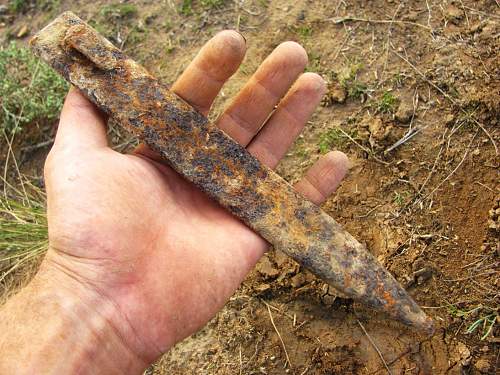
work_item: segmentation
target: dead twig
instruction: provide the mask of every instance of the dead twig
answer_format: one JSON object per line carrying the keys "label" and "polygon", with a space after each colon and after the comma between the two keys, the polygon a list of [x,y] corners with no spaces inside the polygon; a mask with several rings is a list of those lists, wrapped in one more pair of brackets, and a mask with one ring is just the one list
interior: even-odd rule
{"label": "dead twig", "polygon": [[[453,104],[459,107],[460,111],[466,115],[468,115],[467,111],[465,111],[462,107],[458,105],[457,101],[448,94],[433,82],[426,77],[424,73],[423,73],[414,65],[406,58],[399,53],[393,48],[393,53],[408,64],[414,71],[418,74],[430,85],[439,92],[447,99]],[[476,118],[470,118],[485,134],[493,145],[494,146],[496,155],[498,155],[498,148],[495,141],[492,136]]]}
{"label": "dead twig", "polygon": [[[469,10],[470,12],[478,14],[495,19],[500,19],[500,17],[494,14],[490,13],[483,12],[468,6],[463,6],[464,8]],[[497,6],[498,4],[497,0],[495,0],[497,2]]]}
{"label": "dead twig", "polygon": [[382,160],[376,156],[375,155],[373,151],[365,147],[352,138],[349,134],[339,127],[338,128],[348,139],[359,147],[364,151],[368,153],[368,155],[371,155],[374,159],[380,163],[385,165],[389,165],[390,163],[387,162]]}
{"label": "dead twig", "polygon": [[379,204],[377,205],[371,209],[366,213],[362,215],[356,216],[356,218],[363,218],[367,217],[378,208],[382,206],[383,206],[383,204]]}
{"label": "dead twig", "polygon": [[443,279],[443,281],[448,282],[455,282],[468,280],[473,279],[477,277],[490,275],[495,274],[498,272],[494,270],[490,270],[485,272],[484,272],[466,277],[459,278],[455,279]]}
{"label": "dead twig", "polygon": [[281,335],[274,322],[273,316],[271,312],[270,306],[267,303],[263,302],[266,304],[270,318],[271,323],[275,331],[276,332],[281,343],[286,357],[286,362],[285,360],[284,368],[286,368],[288,364],[292,369],[292,366],[287,350]]}
{"label": "dead twig", "polygon": [[375,343],[371,337],[366,330],[362,323],[357,319],[357,322],[358,324],[361,328],[371,344],[376,351],[385,367],[389,375],[393,375],[384,358],[380,350]]}
{"label": "dead twig", "polygon": [[383,78],[386,70],[389,57],[389,52],[390,40],[392,33],[392,27],[395,21],[395,19],[400,9],[402,4],[400,3],[398,6],[391,19],[387,29],[387,36],[386,41],[384,44],[384,52],[385,56],[384,63],[380,76],[378,80],[377,87],[379,86],[382,81],[383,83]]}
{"label": "dead twig", "polygon": [[495,190],[494,190],[490,187],[478,181],[475,181],[473,182],[487,189],[492,192],[495,192]]}
{"label": "dead twig", "polygon": [[405,143],[416,135],[421,131],[427,127],[428,126],[423,126],[425,127],[420,127],[410,128],[408,132],[399,140],[389,147],[384,151],[384,154],[387,154],[401,145]]}
{"label": "dead twig", "polygon": [[[16,117],[16,121],[10,138],[10,140],[4,129],[3,134],[8,146],[8,150],[7,154],[5,158],[3,179],[7,181],[7,173],[9,164],[9,160],[12,155],[13,163],[20,181],[24,195],[27,199],[29,205],[32,205],[28,197],[17,161],[12,147],[19,125],[21,119],[27,102],[23,101],[19,113]],[[32,88],[34,82],[38,74],[40,66],[40,61],[37,61],[37,64],[33,73],[31,77],[29,85],[27,87],[27,94],[29,94]],[[6,184],[3,188],[4,197],[7,198]]]}
{"label": "dead twig", "polygon": [[49,139],[49,140],[38,143],[38,144],[26,146],[22,148],[21,147],[21,151],[26,152],[31,152],[37,150],[41,148],[44,148],[53,144],[54,140],[55,139]]}
{"label": "dead twig", "polygon": [[445,182],[454,175],[454,173],[458,170],[465,160],[470,150],[470,147],[477,134],[477,132],[476,132],[469,143],[465,152],[462,158],[458,164],[456,166],[439,184],[429,193],[424,197],[418,200],[418,202],[422,202],[432,195],[435,191],[441,187],[444,183]]}
{"label": "dead twig", "polygon": [[351,16],[344,17],[335,17],[326,19],[326,21],[330,21],[334,23],[334,24],[338,24],[348,22],[359,22],[385,24],[389,23],[415,26],[422,28],[428,31],[433,31],[430,27],[414,22],[398,20],[378,20],[362,18]]}

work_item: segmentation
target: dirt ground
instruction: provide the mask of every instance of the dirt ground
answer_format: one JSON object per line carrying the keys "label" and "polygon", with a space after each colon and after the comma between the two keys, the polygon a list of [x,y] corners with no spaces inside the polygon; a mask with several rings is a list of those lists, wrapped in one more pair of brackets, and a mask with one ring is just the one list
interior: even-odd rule
{"label": "dirt ground", "polygon": [[[338,148],[349,156],[353,166],[338,192],[323,207],[369,248],[436,322],[438,329],[433,338],[426,337],[341,296],[284,255],[270,250],[219,314],[200,332],[175,347],[146,372],[154,374],[497,374],[499,365],[499,224],[500,202],[499,168],[500,36],[500,3],[495,0],[401,0],[343,0],[128,1],[138,6],[133,12],[116,11],[116,1],[49,1],[17,13],[1,14],[0,42],[21,34],[22,41],[62,10],[71,10],[88,20],[167,83],[173,82],[201,46],[220,29],[238,28],[247,39],[248,54],[238,73],[227,83],[211,114],[215,118],[270,51],[282,41],[295,40],[303,44],[309,54],[309,70],[321,73],[330,83],[325,100],[277,171],[292,183],[325,151]],[[18,151],[22,171],[39,178],[47,147],[26,153]],[[44,141],[48,135],[30,131],[17,139],[17,146]],[[126,135],[110,131],[110,138],[121,150],[129,147]]]}

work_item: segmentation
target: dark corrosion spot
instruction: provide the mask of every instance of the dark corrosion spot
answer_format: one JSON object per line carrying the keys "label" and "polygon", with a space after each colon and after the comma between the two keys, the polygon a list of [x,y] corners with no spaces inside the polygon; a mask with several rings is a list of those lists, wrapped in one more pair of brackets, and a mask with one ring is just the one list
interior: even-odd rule
{"label": "dark corrosion spot", "polygon": [[82,22],[81,20],[73,18],[69,18],[65,21],[70,25],[74,25],[81,24]]}
{"label": "dark corrosion spot", "polygon": [[[209,180],[203,179],[203,183],[201,184],[196,183],[196,179],[195,181],[192,181],[197,185],[208,195],[212,198],[218,201],[220,200],[220,197],[224,195],[224,189],[217,181],[213,180]],[[196,169],[192,174],[196,175]]]}
{"label": "dark corrosion spot", "polygon": [[202,173],[208,178],[215,172],[216,166],[216,161],[210,155],[206,155],[203,151],[197,151],[194,156],[192,160],[193,166],[194,168]]}
{"label": "dark corrosion spot", "polygon": [[159,139],[159,135],[157,130],[149,126],[146,126],[143,131],[144,137],[145,142],[149,144],[157,143]]}
{"label": "dark corrosion spot", "polygon": [[97,45],[93,45],[89,50],[92,55],[94,56],[101,57],[105,57],[108,55],[108,51],[102,45],[98,44]]}
{"label": "dark corrosion spot", "polygon": [[272,205],[260,194],[248,187],[241,187],[238,191],[227,194],[220,199],[221,204],[227,207],[230,212],[239,217],[249,224],[253,223],[269,214],[272,209]]}
{"label": "dark corrosion spot", "polygon": [[375,308],[375,309],[379,309],[382,308],[383,304],[382,300],[380,299],[375,296],[371,295],[371,293],[366,293],[365,295],[360,298],[357,299],[360,300],[361,300],[369,306]]}
{"label": "dark corrosion spot", "polygon": [[246,170],[248,174],[253,175],[259,173],[264,177],[268,175],[267,174],[266,170],[262,168],[262,166],[259,161],[245,150],[245,155],[242,161],[242,167]]}
{"label": "dark corrosion spot", "polygon": [[129,117],[129,123],[133,126],[137,128],[142,128],[143,124],[141,120],[139,118],[135,117]]}
{"label": "dark corrosion spot", "polygon": [[83,64],[90,65],[94,65],[84,54],[72,47],[67,49],[67,53],[71,60],[73,60]]}
{"label": "dark corrosion spot", "polygon": [[150,147],[153,146],[152,149],[161,154],[164,160],[168,161],[169,163],[177,172],[182,173],[182,167],[181,167],[185,162],[184,155],[176,150],[172,151],[165,148],[154,147],[154,145],[149,145]]}
{"label": "dark corrosion spot", "polygon": [[191,133],[194,128],[196,128],[200,130],[204,129],[208,121],[207,119],[193,109],[186,110],[170,102],[165,101],[163,111],[163,120],[170,124],[174,125],[181,130],[186,133]]}
{"label": "dark corrosion spot", "polygon": [[57,59],[52,62],[52,64],[53,68],[57,71],[61,73],[65,79],[69,81],[70,68],[70,64],[66,61],[62,59]]}
{"label": "dark corrosion spot", "polygon": [[234,177],[235,174],[234,173],[232,169],[226,164],[221,164],[223,165],[220,165],[221,170],[224,175],[228,177]]}
{"label": "dark corrosion spot", "polygon": [[295,217],[302,222],[305,218],[307,213],[307,210],[303,208],[298,208],[300,209],[296,209],[294,213]]}
{"label": "dark corrosion spot", "polygon": [[114,59],[118,60],[122,60],[126,58],[126,57],[120,50],[114,49],[113,51],[112,49],[111,55],[112,55]]}
{"label": "dark corrosion spot", "polygon": [[337,285],[343,284],[343,275],[337,272],[332,272],[330,260],[321,245],[310,244],[306,251],[303,251],[299,256],[300,263],[305,267],[315,274]]}
{"label": "dark corrosion spot", "polygon": [[165,115],[165,121],[169,124],[175,125],[183,131],[189,133],[192,131],[193,125],[188,115],[186,117],[186,113],[174,106],[167,104],[166,106],[166,110],[164,111]]}
{"label": "dark corrosion spot", "polygon": [[216,144],[218,148],[222,153],[224,157],[233,161],[241,171],[245,173],[245,175],[254,177],[254,175],[258,175],[261,179],[267,177],[267,171],[256,158],[255,158],[243,147],[230,138],[221,131],[217,129],[211,129],[210,134],[210,141]]}
{"label": "dark corrosion spot", "polygon": [[245,151],[243,147],[230,139],[221,132],[213,130],[210,134],[210,140],[218,145],[219,148],[222,152],[225,157],[234,161],[238,162],[243,155]]}

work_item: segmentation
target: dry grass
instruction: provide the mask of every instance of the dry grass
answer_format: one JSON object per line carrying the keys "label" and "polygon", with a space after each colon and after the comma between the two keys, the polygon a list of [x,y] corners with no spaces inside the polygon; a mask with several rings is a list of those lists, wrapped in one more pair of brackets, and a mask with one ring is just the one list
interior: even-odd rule
{"label": "dry grass", "polygon": [[3,300],[30,279],[36,269],[39,262],[48,247],[48,235],[45,205],[45,195],[41,189],[25,181],[26,194],[14,189],[9,195],[1,195],[0,201],[0,300]]}

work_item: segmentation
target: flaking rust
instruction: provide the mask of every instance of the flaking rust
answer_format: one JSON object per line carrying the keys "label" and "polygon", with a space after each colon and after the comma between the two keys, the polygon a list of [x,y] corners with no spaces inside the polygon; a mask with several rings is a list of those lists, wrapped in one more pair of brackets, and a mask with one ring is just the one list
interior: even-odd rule
{"label": "flaking rust", "polygon": [[178,172],[257,232],[277,249],[281,250],[346,295],[370,307],[384,311],[392,317],[408,325],[432,332],[433,324],[391,275],[374,258],[367,250],[326,213],[296,192],[291,185],[265,166],[188,104],[173,93],[141,67],[71,12],[65,12],[32,38],[31,45],[35,53],[84,93],[91,101],[160,155]]}

